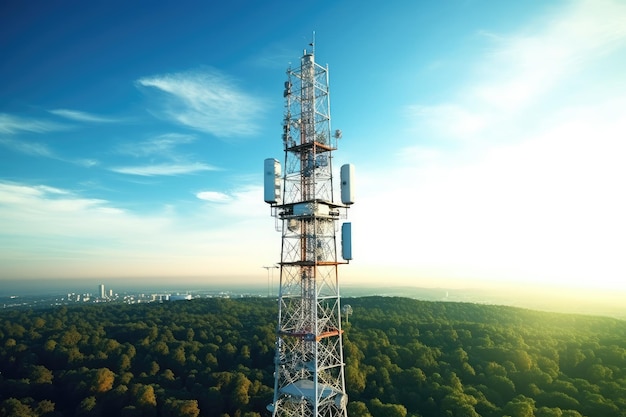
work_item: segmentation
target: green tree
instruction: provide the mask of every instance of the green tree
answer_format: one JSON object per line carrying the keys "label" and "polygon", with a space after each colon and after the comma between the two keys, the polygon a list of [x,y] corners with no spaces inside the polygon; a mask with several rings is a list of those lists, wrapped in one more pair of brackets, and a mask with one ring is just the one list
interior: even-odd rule
{"label": "green tree", "polygon": [[0,405],[0,416],[13,417],[38,417],[35,411],[28,405],[23,403],[15,398],[10,398],[3,401]]}
{"label": "green tree", "polygon": [[186,356],[184,347],[180,346],[173,351],[171,356],[175,363],[180,366],[184,366],[186,361]]}
{"label": "green tree", "polygon": [[93,379],[91,387],[91,391],[97,393],[103,393],[108,391],[112,389],[115,379],[115,375],[112,371],[107,368],[101,368],[96,370]]}
{"label": "green tree", "polygon": [[381,402],[377,397],[371,400],[368,408],[371,409],[374,415],[378,415],[388,417],[407,417],[407,411],[406,407],[400,404],[385,404]]}
{"label": "green tree", "polygon": [[152,361],[150,364],[148,372],[148,375],[152,376],[157,375],[160,369],[160,368],[159,364],[155,361]]}
{"label": "green tree", "polygon": [[477,403],[477,400],[472,396],[464,394],[461,392],[454,392],[446,395],[442,402],[442,408],[447,411],[452,413],[453,417],[481,417],[476,411],[474,407]]}
{"label": "green tree", "polygon": [[53,413],[55,409],[55,403],[49,400],[43,400],[39,402],[38,402],[35,408],[35,413],[39,416],[44,416],[42,415]]}
{"label": "green tree", "polygon": [[511,353],[513,357],[513,362],[515,366],[518,371],[529,371],[533,365],[533,361],[531,357],[527,352],[523,350],[518,349]]}
{"label": "green tree", "polygon": [[347,406],[348,415],[351,417],[372,417],[372,416],[367,407],[365,403],[358,401],[350,401]]}
{"label": "green tree", "polygon": [[32,366],[29,378],[31,383],[36,384],[52,384],[53,380],[53,373],[49,369],[42,365],[35,365]]}
{"label": "green tree", "polygon": [[346,366],[345,370],[346,378],[346,385],[347,389],[351,392],[358,393],[362,393],[366,386],[366,375],[358,367],[351,363]]}
{"label": "green tree", "polygon": [[76,415],[80,417],[98,417],[102,415],[101,409],[97,403],[96,397],[90,396],[81,401],[79,405],[76,410]]}
{"label": "green tree", "polygon": [[233,407],[235,410],[244,408],[250,402],[249,390],[251,386],[251,381],[243,374],[238,371],[236,375],[232,382],[231,395],[230,397]]}
{"label": "green tree", "polygon": [[126,354],[122,354],[119,359],[118,364],[118,373],[122,373],[129,370],[130,369],[132,364],[131,362],[131,358]]}
{"label": "green tree", "polygon": [[49,352],[53,352],[55,349],[57,345],[57,341],[53,339],[49,339],[45,342],[44,347],[44,349]]}
{"label": "green tree", "polygon": [[76,346],[81,339],[81,334],[77,331],[76,326],[71,326],[67,331],[62,334],[60,341],[61,345],[67,347],[71,347]]}
{"label": "green tree", "polygon": [[187,329],[185,339],[187,340],[185,341],[192,342],[194,339],[195,333],[193,329],[194,328],[191,328]]}
{"label": "green tree", "polygon": [[562,417],[583,417],[583,415],[579,412],[575,410],[563,410],[562,415]]}
{"label": "green tree", "polygon": [[164,379],[168,381],[175,381],[176,379],[176,377],[172,370],[168,369],[165,369],[161,374],[163,378]]}
{"label": "green tree", "polygon": [[563,411],[559,408],[540,407],[536,410],[535,415],[535,417],[563,417]]}
{"label": "green tree", "polygon": [[509,402],[504,406],[503,411],[504,415],[512,417],[534,417],[535,403],[531,398],[528,398],[522,395],[516,397]]}
{"label": "green tree", "polygon": [[139,408],[146,409],[150,409],[156,407],[157,403],[154,387],[152,385],[136,384],[130,389],[134,395],[135,399],[135,403]]}
{"label": "green tree", "polygon": [[197,400],[180,400],[173,398],[168,398],[165,402],[163,408],[163,417],[198,417],[200,413]]}

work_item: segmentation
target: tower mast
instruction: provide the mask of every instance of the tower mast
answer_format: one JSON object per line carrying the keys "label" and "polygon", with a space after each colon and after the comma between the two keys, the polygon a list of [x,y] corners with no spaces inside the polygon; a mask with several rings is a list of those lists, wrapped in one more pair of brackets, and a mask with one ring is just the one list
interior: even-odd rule
{"label": "tower mast", "polygon": [[271,205],[272,214],[277,220],[277,227],[282,234],[275,363],[275,381],[273,402],[267,408],[275,416],[347,417],[347,398],[345,386],[338,265],[351,260],[350,223],[342,223],[342,254],[345,261],[340,262],[337,257],[336,224],[347,217],[347,209],[352,203],[352,165],[347,164],[341,167],[341,203],[334,202],[332,154],[342,133],[337,130],[331,136],[330,103],[328,80],[328,68],[317,64],[313,53],[305,50],[298,68],[288,68],[284,91],[285,109],[283,124],[284,173],[278,160],[265,159],[265,201]]}

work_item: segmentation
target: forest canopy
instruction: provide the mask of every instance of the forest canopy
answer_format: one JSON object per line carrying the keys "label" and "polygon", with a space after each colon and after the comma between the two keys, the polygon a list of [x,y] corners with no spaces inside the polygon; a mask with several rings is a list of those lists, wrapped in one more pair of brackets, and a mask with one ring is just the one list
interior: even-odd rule
{"label": "forest canopy", "polygon": [[[610,318],[540,312],[510,307],[446,302],[429,302],[397,297],[343,298],[344,306],[350,305],[351,314],[343,318],[348,414],[352,417],[508,416],[513,417],[626,417],[626,322]],[[0,416],[193,416],[254,417],[268,415],[265,406],[272,401],[274,345],[277,309],[276,301],[267,298],[213,299],[133,305],[111,304],[68,306],[38,310],[0,310]]]}

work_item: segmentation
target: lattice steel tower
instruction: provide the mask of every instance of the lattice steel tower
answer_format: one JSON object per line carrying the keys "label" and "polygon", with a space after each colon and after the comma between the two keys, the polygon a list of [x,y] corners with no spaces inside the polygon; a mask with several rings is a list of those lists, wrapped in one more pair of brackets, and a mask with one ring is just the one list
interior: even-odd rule
{"label": "lattice steel tower", "polygon": [[341,203],[336,203],[333,188],[332,154],[342,133],[338,130],[331,134],[330,102],[328,82],[328,68],[315,64],[314,53],[305,50],[298,68],[288,68],[284,91],[285,107],[282,136],[285,155],[283,172],[279,160],[271,158],[265,160],[264,198],[271,206],[272,216],[276,217],[276,227],[282,234],[275,365],[275,381],[273,402],[267,407],[273,416],[347,417],[347,398],[345,386],[338,265],[351,260],[351,223],[343,222],[341,226],[343,262],[338,260],[336,233],[340,221],[347,217],[347,209],[353,202],[352,178],[354,170],[349,163],[340,168],[341,185],[340,189]]}

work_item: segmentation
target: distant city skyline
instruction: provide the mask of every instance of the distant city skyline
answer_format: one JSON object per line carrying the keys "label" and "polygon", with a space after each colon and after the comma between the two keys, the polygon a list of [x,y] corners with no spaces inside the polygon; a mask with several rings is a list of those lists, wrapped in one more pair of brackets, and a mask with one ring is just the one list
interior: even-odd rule
{"label": "distant city skyline", "polygon": [[[626,291],[559,289],[545,291],[539,288],[460,288],[405,286],[368,286],[347,284],[342,287],[343,304],[349,304],[352,297],[378,296],[414,298],[429,301],[462,302],[503,305],[546,311],[607,316],[626,320],[626,307],[623,302],[626,297]],[[208,297],[259,297],[276,299],[278,288],[273,288],[269,295],[265,285],[259,284],[234,285],[230,284],[200,285],[184,286],[181,282],[160,283],[152,285],[144,282],[135,283],[127,280],[112,280],[108,285],[115,290],[111,296],[103,299],[97,296],[100,283],[96,287],[90,280],[62,280],[51,286],[51,280],[32,280],[37,286],[28,285],[29,281],[11,282],[0,291],[0,308],[26,308],[31,307],[44,308],[56,305],[80,303],[120,302],[128,303],[164,301],[168,295],[170,300],[178,300]]]}
{"label": "distant city skyline", "polygon": [[88,279],[94,289],[113,278],[147,286],[174,281],[187,285],[267,285],[266,269],[280,259],[280,236],[263,200],[263,161],[270,156],[282,160],[283,85],[287,67],[296,65],[315,35],[316,61],[330,66],[332,128],[344,132],[332,162],[335,169],[348,162],[355,166],[355,204],[351,209],[353,261],[339,272],[343,285],[383,285],[454,288],[561,288],[626,290],[626,198],[623,193],[626,116],[626,3],[619,0],[571,0],[512,2],[390,2],[383,5],[352,0],[289,4],[276,1],[244,4],[227,2],[156,3],[68,1],[61,5],[40,0],[0,4],[0,78],[0,289],[11,280]]}

